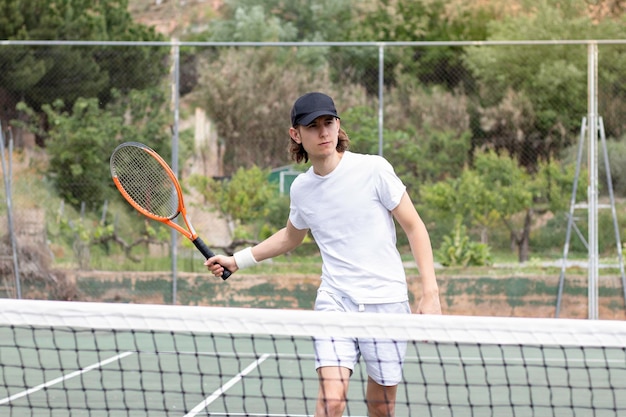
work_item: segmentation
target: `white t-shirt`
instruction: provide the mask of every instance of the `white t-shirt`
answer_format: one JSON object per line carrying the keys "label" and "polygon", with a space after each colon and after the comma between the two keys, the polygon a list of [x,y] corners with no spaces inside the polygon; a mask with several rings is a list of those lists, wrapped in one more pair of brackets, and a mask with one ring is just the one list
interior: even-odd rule
{"label": "white t-shirt", "polygon": [[405,187],[388,162],[380,156],[357,154],[346,151],[336,168],[329,175],[321,176],[314,173],[312,168],[297,177],[291,187],[290,221],[298,230],[310,229],[320,250],[323,262],[321,289],[348,297],[358,304],[372,304],[408,301],[406,278],[400,255],[397,249],[395,227],[391,212],[399,203],[405,191]]}

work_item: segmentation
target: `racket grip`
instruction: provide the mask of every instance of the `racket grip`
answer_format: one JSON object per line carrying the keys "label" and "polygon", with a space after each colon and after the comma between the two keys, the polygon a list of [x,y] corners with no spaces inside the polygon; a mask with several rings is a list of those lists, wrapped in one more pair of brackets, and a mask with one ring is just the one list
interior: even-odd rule
{"label": "racket grip", "polygon": [[[208,259],[211,257],[215,256],[215,253],[210,250],[209,248],[200,237],[197,237],[196,239],[192,241],[198,250],[203,254],[206,259]],[[227,268],[224,268],[224,269],[223,273],[221,277],[224,281],[225,280],[230,277],[231,273]]]}

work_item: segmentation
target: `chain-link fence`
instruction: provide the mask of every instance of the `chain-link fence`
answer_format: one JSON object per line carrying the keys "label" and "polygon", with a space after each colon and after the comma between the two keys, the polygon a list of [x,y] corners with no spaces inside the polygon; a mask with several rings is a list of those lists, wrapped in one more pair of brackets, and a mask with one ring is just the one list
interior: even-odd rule
{"label": "chain-link fence", "polygon": [[[11,195],[14,233],[22,276],[54,280],[77,271],[173,271],[162,286],[176,299],[176,276],[180,271],[201,272],[201,259],[192,246],[131,212],[114,190],[108,170],[108,158],[115,145],[131,139],[148,144],[166,157],[184,182],[195,228],[209,245],[226,252],[234,248],[233,219],[224,219],[191,179],[200,177],[222,179],[235,175],[240,168],[262,167],[274,177],[297,170],[287,153],[290,104],[303,92],[317,90],[333,95],[354,151],[381,154],[392,162],[428,224],[435,249],[457,231],[499,253],[511,253],[511,262],[562,258],[573,186],[579,179],[576,203],[587,200],[589,160],[584,157],[577,171],[577,155],[582,143],[587,156],[589,133],[581,129],[584,119],[592,117],[605,141],[598,142],[599,198],[603,204],[608,194],[602,151],[607,150],[616,205],[626,194],[626,122],[626,40],[609,41],[570,41],[347,43],[196,43],[54,42],[4,41],[0,43],[0,117],[5,145],[13,139]],[[599,254],[617,260],[612,213],[599,214]],[[468,170],[487,166],[481,177],[511,201],[488,207],[485,188],[472,190]],[[7,294],[15,294],[10,233],[3,233],[1,269]],[[433,205],[441,195],[435,184],[446,185],[463,203]],[[1,189],[2,231],[8,232],[6,188]],[[516,162],[509,173],[501,162],[478,157],[490,153]],[[569,254],[586,254],[589,247],[573,238]],[[583,224],[574,223],[579,236],[587,237],[588,219],[577,213]],[[73,298],[70,285],[60,289],[57,297]],[[508,186],[496,178],[500,171]],[[597,81],[590,75],[597,65]]]}

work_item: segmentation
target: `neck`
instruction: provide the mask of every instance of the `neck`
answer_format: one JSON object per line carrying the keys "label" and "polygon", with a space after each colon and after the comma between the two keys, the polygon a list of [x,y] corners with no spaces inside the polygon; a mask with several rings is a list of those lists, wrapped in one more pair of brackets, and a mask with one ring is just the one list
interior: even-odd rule
{"label": "neck", "polygon": [[335,152],[326,157],[314,160],[312,158],[311,162],[313,167],[314,173],[318,175],[323,176],[330,174],[337,166],[341,160],[344,154],[343,152]]}

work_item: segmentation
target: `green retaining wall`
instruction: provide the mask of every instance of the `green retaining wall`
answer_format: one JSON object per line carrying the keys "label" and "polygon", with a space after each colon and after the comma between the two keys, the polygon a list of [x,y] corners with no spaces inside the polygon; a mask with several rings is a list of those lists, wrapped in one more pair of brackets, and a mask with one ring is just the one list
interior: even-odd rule
{"label": "green retaining wall", "polygon": [[[515,274],[506,277],[498,276],[461,274],[447,274],[440,271],[438,277],[442,307],[445,314],[497,316],[555,317],[559,279],[558,273],[529,275]],[[207,274],[196,274],[180,273],[177,277],[177,305],[203,305],[233,307],[312,309],[319,279],[316,275],[276,275],[272,276],[241,274],[224,281]],[[68,271],[63,282],[25,283],[22,290],[24,298],[55,299],[108,302],[166,304],[172,304],[172,273],[123,273],[88,271]],[[587,287],[587,277],[580,273],[565,278],[559,318],[586,318],[588,314]],[[608,275],[599,278],[599,316],[603,319],[626,319],[623,287],[619,275]],[[415,310],[420,294],[419,277],[408,276],[411,302]]]}

